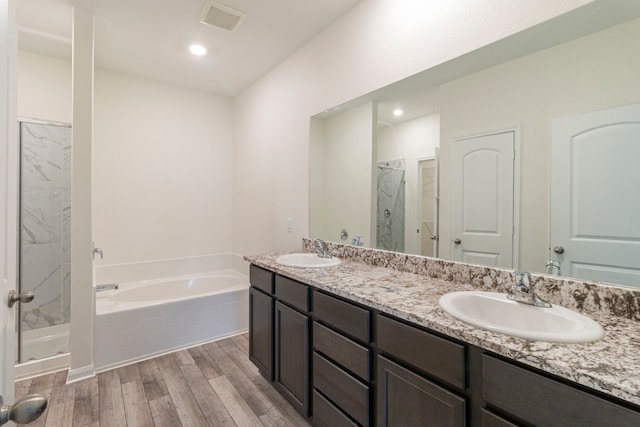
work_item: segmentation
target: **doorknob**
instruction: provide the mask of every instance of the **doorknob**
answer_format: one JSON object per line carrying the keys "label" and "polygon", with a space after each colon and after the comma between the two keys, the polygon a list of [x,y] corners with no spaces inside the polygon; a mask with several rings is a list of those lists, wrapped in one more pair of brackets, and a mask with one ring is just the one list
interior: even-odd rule
{"label": "doorknob", "polygon": [[2,405],[2,398],[0,395],[0,425],[7,423],[9,420],[19,424],[27,424],[37,419],[45,410],[47,406],[47,398],[40,394],[31,394],[21,397],[14,405]]}
{"label": "doorknob", "polygon": [[454,244],[459,245],[461,243],[461,239],[459,238],[455,238],[453,241]]}
{"label": "doorknob", "polygon": [[565,250],[563,246],[555,246],[553,249],[553,251],[557,254],[563,254]]}
{"label": "doorknob", "polygon": [[8,298],[8,307],[11,308],[16,302],[25,303],[29,303],[35,298],[35,294],[31,291],[26,291],[19,294],[14,290],[10,290]]}

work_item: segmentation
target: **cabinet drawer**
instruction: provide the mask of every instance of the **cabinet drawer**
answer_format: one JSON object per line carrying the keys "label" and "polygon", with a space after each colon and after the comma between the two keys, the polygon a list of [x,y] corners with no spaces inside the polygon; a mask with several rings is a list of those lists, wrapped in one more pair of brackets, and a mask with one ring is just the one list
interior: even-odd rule
{"label": "cabinet drawer", "polygon": [[269,294],[273,294],[274,290],[274,278],[275,274],[269,271],[256,266],[252,264],[250,267],[250,282],[252,286],[261,290]]}
{"label": "cabinet drawer", "polygon": [[463,427],[466,423],[466,403],[465,399],[442,388],[419,375],[381,356],[378,356],[377,395],[377,425],[382,427],[393,426],[414,426]]}
{"label": "cabinet drawer", "polygon": [[312,425],[315,427],[356,427],[359,426],[350,419],[330,402],[314,389],[313,394],[313,421]]}
{"label": "cabinet drawer", "polygon": [[313,384],[316,389],[320,391],[345,412],[362,425],[369,425],[369,388],[323,357],[314,352],[313,357]]}
{"label": "cabinet drawer", "polygon": [[564,427],[579,426],[640,426],[640,413],[631,410],[560,382],[490,356],[483,353],[482,358],[482,395],[485,401],[527,422],[540,426],[560,425]]}
{"label": "cabinet drawer", "polygon": [[316,350],[328,357],[346,369],[352,372],[368,383],[370,379],[370,362],[369,349],[366,348],[318,323],[314,322],[313,327],[313,345]]}
{"label": "cabinet drawer", "polygon": [[380,315],[377,315],[377,340],[378,349],[430,374],[460,389],[465,389],[465,347],[416,328]]}
{"label": "cabinet drawer", "polygon": [[316,318],[355,338],[360,340],[366,343],[370,343],[370,311],[333,297],[318,292],[314,292],[314,314]]}
{"label": "cabinet drawer", "polygon": [[309,311],[309,287],[301,283],[288,278],[277,275],[275,279],[275,294],[279,299],[296,308],[306,313]]}
{"label": "cabinet drawer", "polygon": [[501,417],[494,414],[490,412],[485,409],[482,409],[482,427],[518,427],[517,425],[510,422]]}

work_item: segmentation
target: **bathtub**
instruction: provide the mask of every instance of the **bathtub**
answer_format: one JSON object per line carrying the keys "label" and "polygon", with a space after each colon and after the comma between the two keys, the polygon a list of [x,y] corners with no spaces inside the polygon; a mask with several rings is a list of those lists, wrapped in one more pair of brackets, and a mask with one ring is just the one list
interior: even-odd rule
{"label": "bathtub", "polygon": [[94,326],[94,367],[98,372],[181,349],[244,332],[248,329],[248,300],[249,280],[245,267],[237,255],[226,254],[213,256],[160,261],[106,267],[101,271],[96,267],[96,284],[119,283],[119,289],[96,292],[96,314]]}

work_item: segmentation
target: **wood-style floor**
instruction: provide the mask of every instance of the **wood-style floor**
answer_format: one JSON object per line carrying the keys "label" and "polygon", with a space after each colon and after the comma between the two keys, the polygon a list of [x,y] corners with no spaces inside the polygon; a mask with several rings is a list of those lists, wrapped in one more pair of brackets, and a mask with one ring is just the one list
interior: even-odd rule
{"label": "wood-style floor", "polygon": [[47,411],[37,420],[27,426],[49,426],[56,427],[79,426],[165,426],[169,427],[184,426],[309,426],[308,422],[260,375],[257,369],[248,359],[248,340],[247,333],[230,338],[162,356],[124,367],[100,373],[95,377],[69,385],[65,385],[67,372],[63,371],[16,382],[16,397],[29,393],[40,393],[46,395],[49,401]]}

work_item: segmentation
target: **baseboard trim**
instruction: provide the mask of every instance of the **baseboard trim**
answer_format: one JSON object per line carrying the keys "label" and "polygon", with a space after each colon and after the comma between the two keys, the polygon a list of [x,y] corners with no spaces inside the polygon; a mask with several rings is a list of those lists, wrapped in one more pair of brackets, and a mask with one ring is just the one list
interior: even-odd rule
{"label": "baseboard trim", "polygon": [[67,378],[67,384],[74,383],[86,379],[94,377],[96,374],[95,369],[93,364],[80,368],[76,369],[70,369]]}

